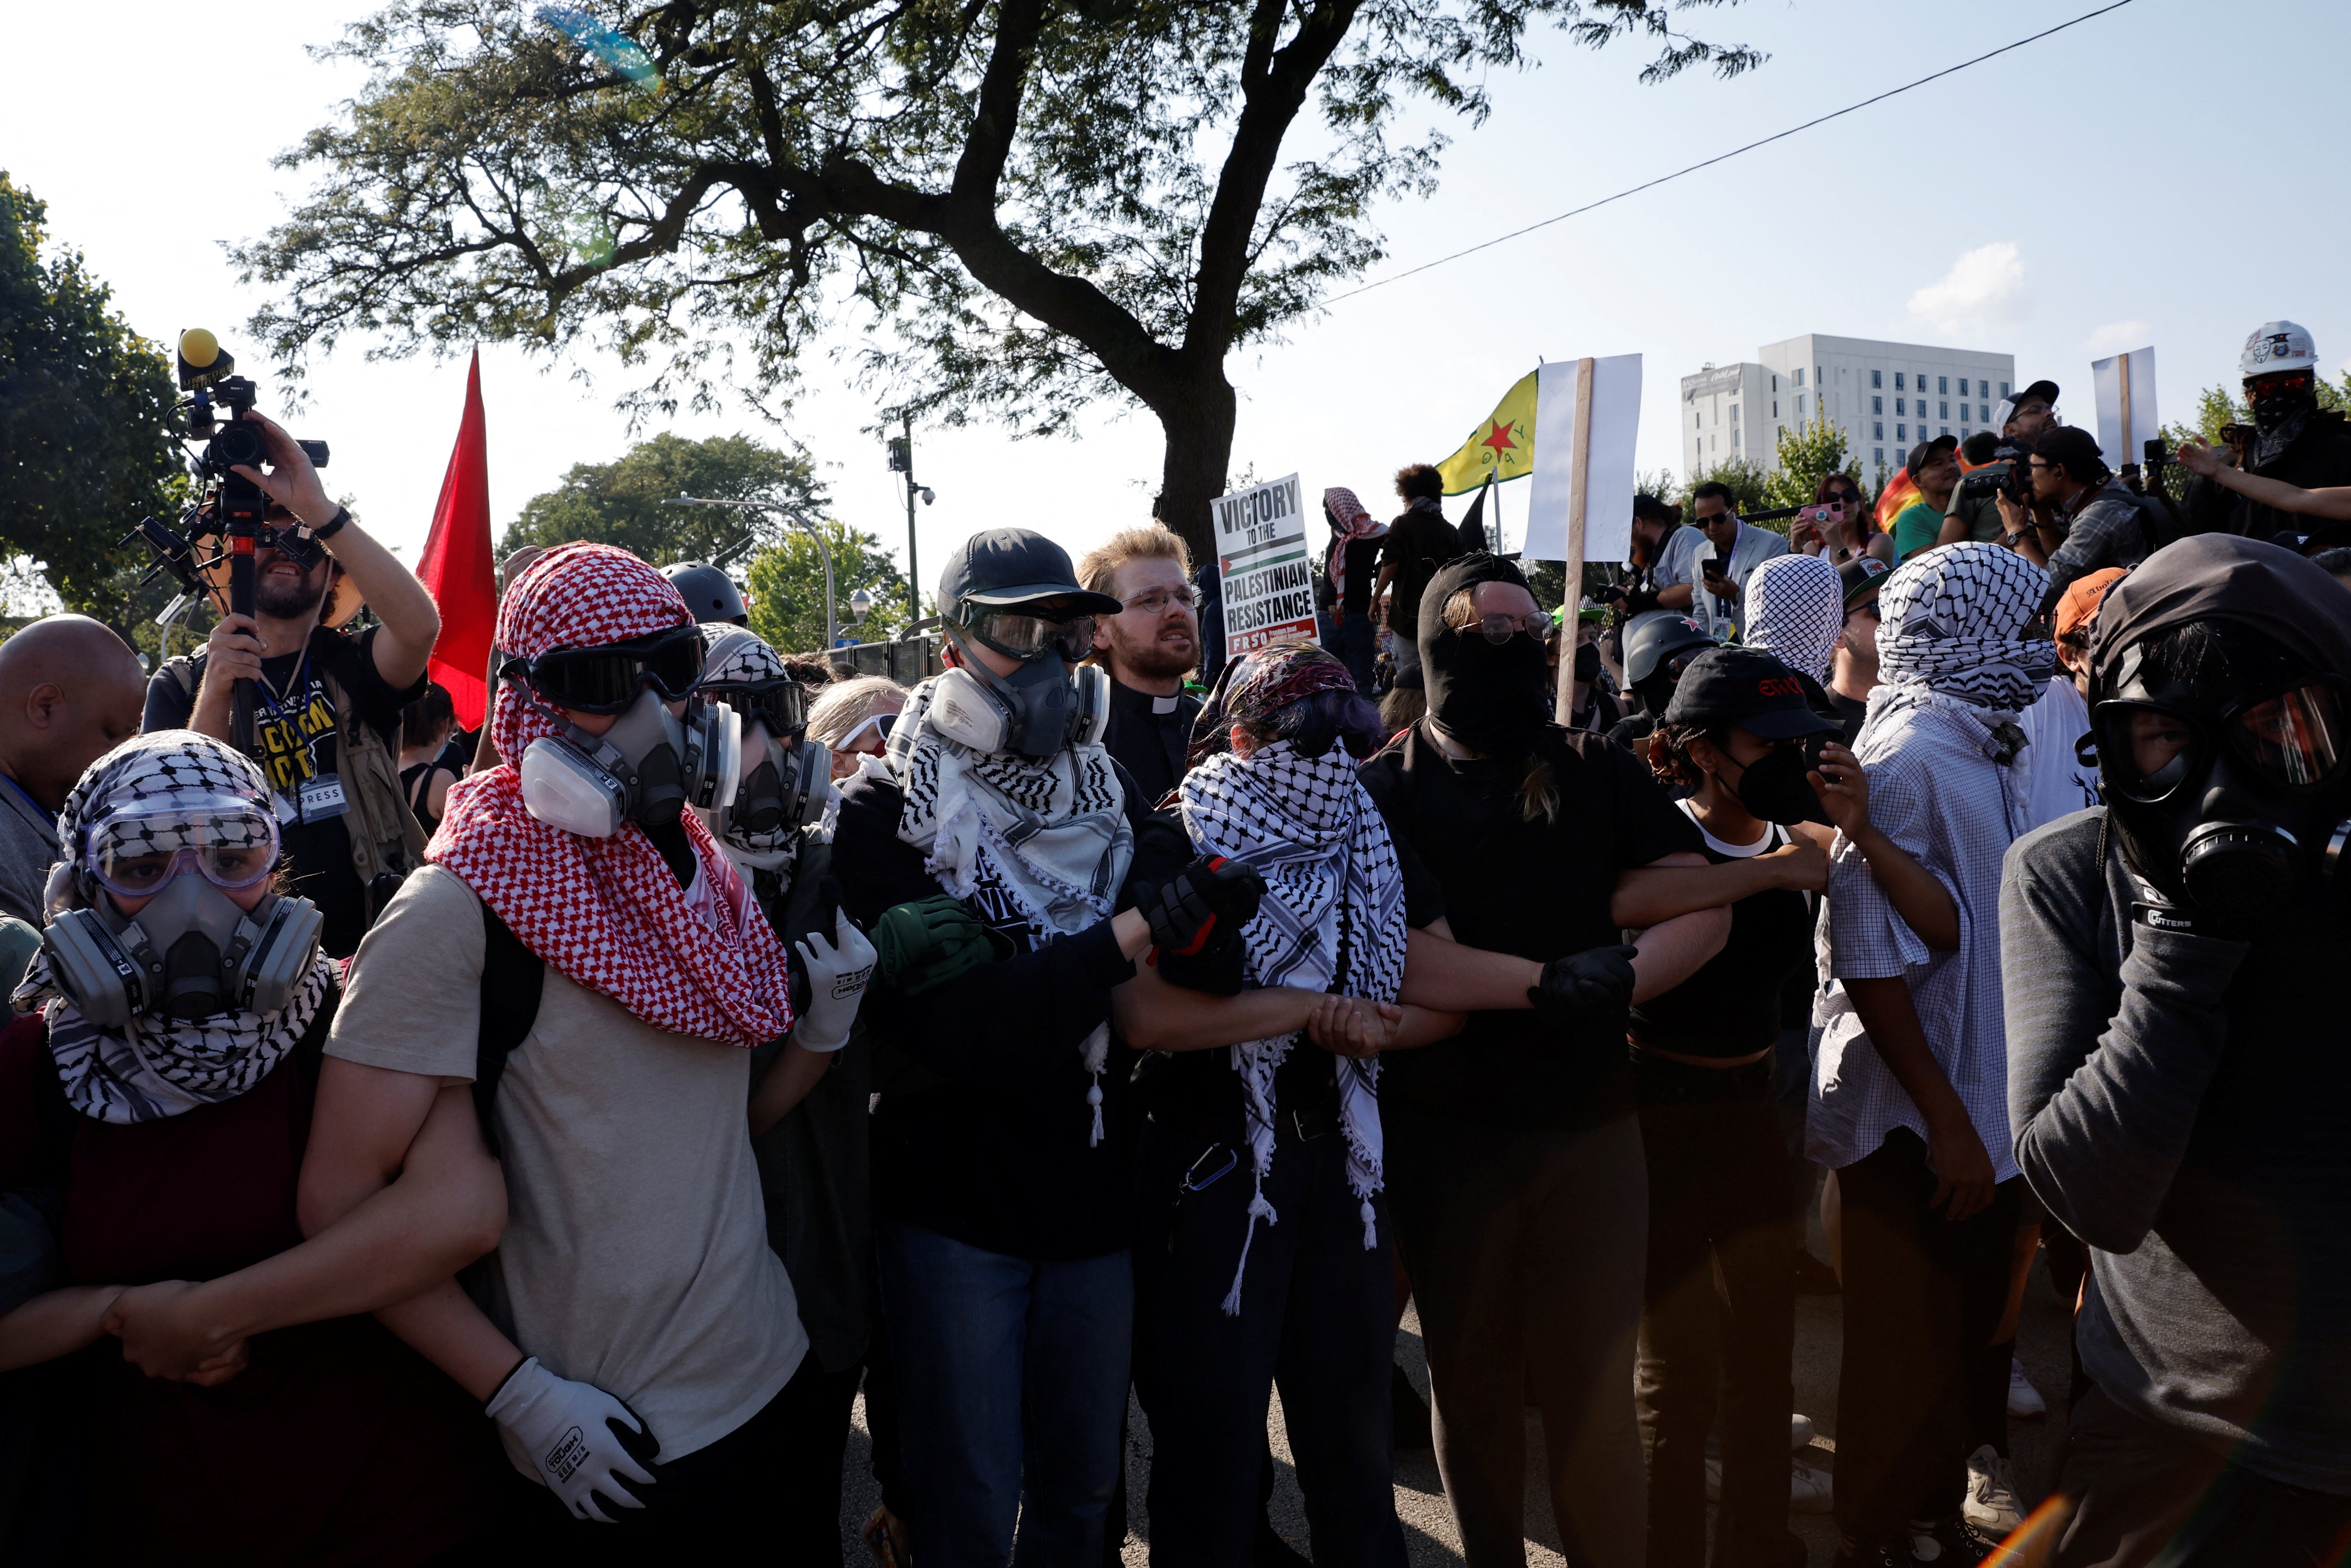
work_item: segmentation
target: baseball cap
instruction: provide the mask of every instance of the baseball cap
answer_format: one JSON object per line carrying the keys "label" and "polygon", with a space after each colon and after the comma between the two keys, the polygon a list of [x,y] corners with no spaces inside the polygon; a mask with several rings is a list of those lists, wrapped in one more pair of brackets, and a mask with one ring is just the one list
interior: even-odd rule
{"label": "baseball cap", "polygon": [[974,533],[953,553],[938,581],[937,601],[946,616],[959,622],[967,619],[966,605],[1001,608],[1057,597],[1071,599],[1078,614],[1115,615],[1123,608],[1119,599],[1085,590],[1078,583],[1071,559],[1063,548],[1040,534],[1021,528],[994,528]]}
{"label": "baseball cap", "polygon": [[2104,471],[2105,466],[2102,449],[2095,435],[2086,428],[2075,426],[2055,426],[2044,432],[2033,441],[2032,455],[2065,465],[2070,473],[2074,467],[2090,468]]}
{"label": "baseball cap", "polygon": [[1766,740],[1782,740],[1809,735],[1842,733],[1839,723],[1812,708],[1803,679],[1780,660],[1763,651],[1732,646],[1704,652],[1687,666],[1661,722],[1710,727],[1733,725]]}
{"label": "baseball cap", "polygon": [[1922,443],[1913,449],[1906,463],[1906,471],[1915,483],[1920,468],[1936,451],[1956,451],[1959,439],[1947,434]]}
{"label": "baseball cap", "polygon": [[1844,611],[1847,612],[1874,600],[1890,569],[1881,560],[1866,554],[1858,556],[1837,568],[1842,585]]}
{"label": "baseball cap", "polygon": [[2003,430],[2022,402],[2038,397],[2053,407],[2059,398],[2059,388],[2055,382],[2044,379],[2030,384],[1997,404],[1993,412],[1992,426],[1995,431]]}
{"label": "baseball cap", "polygon": [[2060,640],[2065,640],[2095,616],[2107,590],[2126,574],[2124,568],[2108,568],[2085,575],[2073,582],[2059,598],[2054,613],[2054,634]]}

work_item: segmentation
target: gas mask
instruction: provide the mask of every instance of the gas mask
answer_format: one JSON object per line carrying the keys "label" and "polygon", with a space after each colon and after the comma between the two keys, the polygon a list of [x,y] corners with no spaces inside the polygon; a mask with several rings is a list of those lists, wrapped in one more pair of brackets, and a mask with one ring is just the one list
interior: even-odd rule
{"label": "gas mask", "polygon": [[2110,814],[2130,870],[2158,893],[2233,932],[2251,931],[2282,917],[2315,890],[2341,898],[2346,888],[2343,862],[2351,833],[2343,775],[2351,749],[2351,704],[2339,679],[2313,674],[2280,687],[2246,694],[2237,683],[2149,678],[2137,648],[2126,653],[2112,698],[2096,705],[2093,729]]}
{"label": "gas mask", "polygon": [[1785,826],[1808,821],[1833,826],[1806,776],[1819,766],[1815,744],[1776,745],[1766,756],[1744,767],[1734,790],[1742,807],[1760,820]]}
{"label": "gas mask", "polygon": [[741,772],[742,733],[740,717],[730,708],[694,695],[685,698],[684,716],[673,715],[658,692],[647,686],[601,737],[556,716],[563,733],[534,740],[525,751],[518,771],[525,806],[533,817],[562,831],[593,838],[610,837],[631,819],[651,828],[674,824],[686,806],[716,813],[733,803]]}
{"label": "gas mask", "polygon": [[772,737],[764,723],[754,722],[743,737],[741,765],[744,771],[723,818],[725,831],[719,836],[741,841],[750,837],[794,831],[821,816],[829,795],[831,752],[821,743],[810,740],[779,741]]}
{"label": "gas mask", "polygon": [[928,721],[940,734],[978,753],[1015,755],[1041,762],[1066,749],[1098,743],[1107,727],[1110,696],[1108,675],[1097,665],[1072,665],[1052,651],[1023,664],[1008,676],[999,676],[981,663],[967,644],[949,628],[967,662],[947,670],[934,681]]}
{"label": "gas mask", "polygon": [[248,913],[204,875],[183,869],[131,918],[121,915],[101,894],[92,907],[58,911],[42,938],[52,975],[87,1020],[99,1029],[120,1030],[140,1012],[193,1021],[225,1013],[271,1014],[282,1009],[312,964],[324,918],[308,899],[270,894]]}

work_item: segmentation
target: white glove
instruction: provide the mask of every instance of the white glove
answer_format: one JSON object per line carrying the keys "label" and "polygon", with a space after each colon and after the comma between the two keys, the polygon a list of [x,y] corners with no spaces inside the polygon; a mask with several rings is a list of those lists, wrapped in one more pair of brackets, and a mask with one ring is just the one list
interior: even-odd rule
{"label": "white glove", "polygon": [[646,1504],[626,1483],[651,1487],[656,1479],[645,1467],[660,1450],[658,1441],[627,1404],[594,1385],[556,1376],[531,1356],[514,1370],[486,1405],[485,1412],[496,1421],[507,1455],[526,1476],[534,1476],[562,1500],[575,1518],[608,1523],[616,1522],[601,1506],[642,1509]]}
{"label": "white glove", "polygon": [[819,1054],[837,1051],[845,1044],[865,989],[875,969],[876,951],[868,938],[850,919],[845,911],[837,911],[833,942],[814,932],[795,945],[810,983],[810,999],[805,1012],[796,1020],[791,1038],[805,1051]]}

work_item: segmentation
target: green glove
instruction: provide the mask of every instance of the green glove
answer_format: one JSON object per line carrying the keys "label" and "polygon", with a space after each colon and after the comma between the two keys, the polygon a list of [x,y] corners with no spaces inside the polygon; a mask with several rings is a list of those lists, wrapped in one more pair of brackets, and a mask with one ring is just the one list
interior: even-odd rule
{"label": "green glove", "polygon": [[998,957],[1009,956],[1009,941],[977,919],[959,901],[942,893],[922,900],[900,904],[886,910],[868,935],[875,949],[879,977],[884,985],[909,996],[919,996]]}

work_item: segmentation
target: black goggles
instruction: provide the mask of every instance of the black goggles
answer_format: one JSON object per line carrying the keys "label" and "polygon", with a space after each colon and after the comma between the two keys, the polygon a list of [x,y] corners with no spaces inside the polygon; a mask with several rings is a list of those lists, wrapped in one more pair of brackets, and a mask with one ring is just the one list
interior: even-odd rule
{"label": "black goggles", "polygon": [[499,653],[499,676],[502,680],[519,674],[538,695],[559,707],[598,715],[619,714],[632,706],[643,687],[653,687],[665,701],[681,700],[696,691],[704,668],[705,646],[698,626],[687,624],[621,643],[588,647],[558,647],[535,657]]}
{"label": "black goggles", "polygon": [[1081,662],[1091,653],[1097,618],[1086,613],[1061,619],[985,610],[973,617],[967,630],[972,637],[996,652],[1024,663],[1033,663],[1055,653],[1071,664]]}
{"label": "black goggles", "polygon": [[2199,778],[2220,747],[2224,747],[2271,785],[2294,790],[2315,788],[2334,780],[2351,754],[2351,728],[2342,681],[2328,677],[2238,700],[2222,709],[2216,725],[2168,705],[2141,699],[2117,699],[2098,703],[2093,719],[2100,762],[2117,789],[2130,800],[2151,804],[2167,800],[2189,780]]}
{"label": "black goggles", "polygon": [[700,689],[703,696],[736,710],[747,727],[754,722],[764,724],[771,736],[780,737],[798,734],[806,728],[808,708],[807,687],[787,675],[752,682],[705,685]]}

